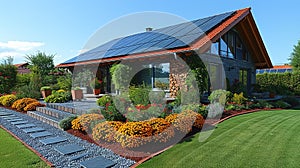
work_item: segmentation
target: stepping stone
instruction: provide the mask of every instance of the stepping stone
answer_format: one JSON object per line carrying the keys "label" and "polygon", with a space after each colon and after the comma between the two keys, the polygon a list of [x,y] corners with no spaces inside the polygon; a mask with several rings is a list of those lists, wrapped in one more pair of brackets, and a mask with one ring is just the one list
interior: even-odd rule
{"label": "stepping stone", "polygon": [[54,149],[64,155],[66,155],[78,152],[85,150],[84,148],[76,144],[70,144],[68,145],[56,147]]}
{"label": "stepping stone", "polygon": [[53,134],[47,131],[45,131],[41,132],[32,133],[29,135],[33,138],[37,138],[44,137],[48,136],[53,135]]}
{"label": "stepping stone", "polygon": [[80,163],[81,166],[85,168],[106,168],[114,166],[116,163],[101,156],[98,156],[98,157],[85,161]]}
{"label": "stepping stone", "polygon": [[45,145],[53,144],[61,142],[67,141],[67,139],[62,137],[53,137],[45,139],[41,140],[38,140]]}
{"label": "stepping stone", "polygon": [[72,161],[77,160],[88,155],[88,153],[83,153],[83,154],[72,156],[74,157],[69,158],[69,161]]}
{"label": "stepping stone", "polygon": [[21,121],[11,121],[11,124],[16,125],[24,124],[28,123],[28,121],[24,121],[20,120]]}
{"label": "stepping stone", "polygon": [[18,117],[14,115],[4,115],[6,116],[1,116],[2,118],[7,119],[15,117]]}
{"label": "stepping stone", "polygon": [[6,121],[9,121],[10,122],[23,121],[23,119],[19,118],[15,119],[10,119]]}
{"label": "stepping stone", "polygon": [[26,133],[31,133],[45,131],[45,129],[39,127],[35,127],[33,128],[21,129]]}
{"label": "stepping stone", "polygon": [[5,116],[14,115],[12,113],[2,112],[0,112],[0,116]]}
{"label": "stepping stone", "polygon": [[20,129],[27,128],[34,127],[37,125],[33,124],[23,124],[19,125],[17,125],[15,126]]}

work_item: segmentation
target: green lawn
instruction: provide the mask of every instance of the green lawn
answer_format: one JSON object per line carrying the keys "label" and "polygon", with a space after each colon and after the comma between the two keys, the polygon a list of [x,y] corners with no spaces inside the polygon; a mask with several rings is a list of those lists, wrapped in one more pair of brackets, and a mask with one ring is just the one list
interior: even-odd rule
{"label": "green lawn", "polygon": [[193,138],[188,141],[183,142],[176,145],[174,147],[144,163],[139,167],[192,167],[257,167],[299,167],[300,159],[300,111],[294,110],[284,110],[280,111],[265,111],[238,116],[230,119],[219,124],[210,137],[204,142],[198,142],[199,134],[196,134]]}
{"label": "green lawn", "polygon": [[46,163],[41,160],[38,156],[27,148],[20,142],[18,141],[4,130],[0,128],[0,167],[3,168],[42,168],[49,167]]}

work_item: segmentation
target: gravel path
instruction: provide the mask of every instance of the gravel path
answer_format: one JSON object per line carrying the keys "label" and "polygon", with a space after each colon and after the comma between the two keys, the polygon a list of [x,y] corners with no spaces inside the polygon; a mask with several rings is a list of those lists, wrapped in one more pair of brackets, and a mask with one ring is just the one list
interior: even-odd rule
{"label": "gravel path", "polygon": [[[53,134],[53,136],[57,136],[62,137],[68,139],[67,141],[58,143],[57,144],[47,145],[42,144],[39,140],[48,138],[50,137],[33,138],[28,134],[23,131],[12,124],[4,118],[0,116],[0,125],[9,130],[27,144],[37,151],[42,155],[56,167],[59,168],[70,167],[75,168],[80,167],[80,162],[88,160],[94,158],[98,156],[102,156],[117,163],[114,167],[129,167],[135,163],[134,161],[127,159],[113,153],[111,150],[103,148],[74,136],[54,127],[42,122],[35,119],[25,114],[20,113],[0,107],[0,112],[4,112],[11,113],[16,116],[26,121],[30,124],[36,125],[36,127],[40,127]],[[62,155],[57,151],[53,149],[56,147],[63,146],[69,144],[77,144],[85,149],[84,151],[78,152],[74,154],[68,155]],[[89,154],[77,160],[69,161],[70,157],[78,155],[83,153],[87,153]]]}

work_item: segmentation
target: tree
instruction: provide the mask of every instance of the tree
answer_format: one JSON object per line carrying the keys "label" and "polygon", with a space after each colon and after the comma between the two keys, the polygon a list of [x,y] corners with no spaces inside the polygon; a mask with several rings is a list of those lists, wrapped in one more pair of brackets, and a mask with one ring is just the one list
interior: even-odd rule
{"label": "tree", "polygon": [[[28,63],[30,64],[30,68],[33,72],[38,73],[42,76],[47,76],[54,68],[54,62],[53,60],[55,55],[47,55],[43,52],[38,51],[36,54],[26,55],[25,58],[26,58]],[[36,68],[33,68],[34,67]]]}
{"label": "tree", "polygon": [[8,58],[2,61],[4,62],[0,64],[0,93],[9,93],[11,92],[13,87],[15,86],[16,82],[17,71],[15,66],[11,64],[13,63],[13,61],[12,57],[8,57]]}
{"label": "tree", "polygon": [[37,76],[40,76],[40,82],[42,82],[42,85],[49,85],[53,84],[57,82],[55,78],[52,77],[54,76],[49,76],[49,74],[53,69],[54,71],[54,62],[53,60],[55,55],[47,55],[46,53],[38,51],[36,54],[26,55],[25,58],[27,59],[27,63],[31,64],[30,65],[29,67],[33,74]]}
{"label": "tree", "polygon": [[291,61],[291,63],[292,67],[296,70],[300,70],[300,40],[299,40],[297,45],[294,45],[294,47],[293,51],[289,60]]}

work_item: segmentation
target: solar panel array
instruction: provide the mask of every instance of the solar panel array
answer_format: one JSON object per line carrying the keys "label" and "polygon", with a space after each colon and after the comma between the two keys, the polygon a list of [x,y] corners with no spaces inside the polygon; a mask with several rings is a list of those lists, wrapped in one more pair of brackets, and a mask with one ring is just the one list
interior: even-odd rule
{"label": "solar panel array", "polygon": [[256,74],[271,73],[279,73],[292,72],[292,69],[290,68],[285,68],[283,69],[258,69],[256,70]]}
{"label": "solar panel array", "polygon": [[215,27],[219,25],[223,21],[235,13],[236,12],[230,12],[222,14],[213,16],[205,18],[179,24],[162,28],[147,32],[140,33],[124,37],[124,38],[115,39],[88,51],[77,56],[63,63],[69,63],[100,59],[133,54],[161,50],[165,50],[183,47],[188,46],[196,40],[200,38]]}

